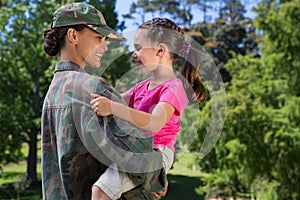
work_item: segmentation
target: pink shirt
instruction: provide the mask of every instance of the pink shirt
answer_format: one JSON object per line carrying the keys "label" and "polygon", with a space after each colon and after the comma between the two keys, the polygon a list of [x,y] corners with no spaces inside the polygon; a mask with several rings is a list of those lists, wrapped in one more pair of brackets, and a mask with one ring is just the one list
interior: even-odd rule
{"label": "pink shirt", "polygon": [[175,112],[167,123],[156,133],[144,132],[145,134],[149,134],[153,135],[154,141],[153,148],[168,147],[174,151],[175,151],[176,136],[180,130],[180,119],[182,115],[184,108],[188,104],[188,100],[181,80],[177,79],[178,78],[171,79],[161,84],[150,90],[148,90],[148,87],[153,78],[151,77],[137,84],[132,88],[125,93],[125,98],[129,100],[129,106],[142,111],[149,113],[151,113],[154,107],[160,102],[166,102],[170,104],[175,108]]}

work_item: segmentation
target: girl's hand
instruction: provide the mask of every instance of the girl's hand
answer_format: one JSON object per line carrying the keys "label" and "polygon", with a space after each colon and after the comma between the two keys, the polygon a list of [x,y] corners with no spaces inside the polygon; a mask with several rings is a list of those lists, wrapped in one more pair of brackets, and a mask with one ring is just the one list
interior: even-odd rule
{"label": "girl's hand", "polygon": [[167,192],[168,186],[168,182],[166,179],[166,184],[165,188],[161,191],[159,192],[153,192],[151,193],[152,197],[154,197],[156,199],[160,199],[160,198],[165,196]]}
{"label": "girl's hand", "polygon": [[91,94],[91,95],[93,98],[90,103],[92,108],[97,115],[100,116],[107,116],[112,114],[112,101],[105,97],[103,97],[97,94]]}

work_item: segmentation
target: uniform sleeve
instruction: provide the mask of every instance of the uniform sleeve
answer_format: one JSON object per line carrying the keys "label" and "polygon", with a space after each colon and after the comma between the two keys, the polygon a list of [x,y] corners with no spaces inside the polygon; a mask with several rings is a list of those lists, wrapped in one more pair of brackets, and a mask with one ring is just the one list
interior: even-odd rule
{"label": "uniform sleeve", "polygon": [[100,81],[94,78],[86,77],[79,77],[77,81],[76,89],[72,107],[74,116],[73,117],[76,124],[77,131],[81,138],[83,144],[94,157],[101,162],[107,165],[111,165],[104,158],[108,158],[109,162],[117,163],[119,170],[127,172],[133,176],[138,182],[142,184],[144,188],[156,188],[156,186],[163,188],[165,185],[157,182],[146,182],[149,176],[154,178],[150,180],[157,180],[160,175],[162,167],[162,158],[159,152],[157,152],[152,149],[153,139],[152,137],[145,136],[145,134],[130,123],[113,116],[103,117],[98,117],[93,111],[89,103],[91,99],[91,93],[97,93],[117,101],[120,95],[110,87],[101,83]]}

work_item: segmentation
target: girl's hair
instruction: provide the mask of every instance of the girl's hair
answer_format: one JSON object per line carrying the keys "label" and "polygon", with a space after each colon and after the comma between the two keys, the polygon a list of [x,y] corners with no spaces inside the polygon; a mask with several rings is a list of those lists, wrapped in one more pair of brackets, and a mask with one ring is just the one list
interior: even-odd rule
{"label": "girl's hair", "polygon": [[87,27],[84,25],[74,25],[72,26],[67,26],[55,28],[50,28],[45,30],[44,33],[44,49],[46,53],[50,56],[55,56],[59,53],[61,48],[64,47],[65,43],[65,37],[69,28],[72,28],[76,30],[76,31],[80,31]]}
{"label": "girl's hair", "polygon": [[147,29],[147,36],[152,42],[163,43],[168,46],[170,55],[172,60],[176,60],[180,56],[186,59],[183,65],[183,69],[180,71],[183,76],[182,80],[186,91],[192,87],[193,91],[191,95],[187,91],[189,100],[199,103],[203,102],[206,98],[206,90],[200,79],[200,51],[191,47],[190,45],[185,43],[184,33],[181,28],[177,26],[174,22],[166,18],[155,18],[148,21],[138,27],[142,29]]}

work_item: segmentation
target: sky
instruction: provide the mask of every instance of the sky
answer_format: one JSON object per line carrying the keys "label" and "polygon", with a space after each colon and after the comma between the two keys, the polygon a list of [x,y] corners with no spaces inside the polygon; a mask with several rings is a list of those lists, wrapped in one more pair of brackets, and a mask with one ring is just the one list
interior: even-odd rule
{"label": "sky", "polygon": [[[128,14],[129,12],[130,7],[132,3],[138,1],[136,0],[117,0],[116,3],[116,11],[118,15],[118,18],[119,22],[124,21],[125,21],[125,23],[126,29],[122,31],[122,34],[128,39],[124,42],[129,46],[129,50],[133,50],[133,45],[132,47],[133,41],[133,37],[135,32],[137,28],[136,22],[141,23],[140,17],[135,20],[124,19],[122,16],[124,14]],[[255,13],[251,10],[251,8],[256,6],[259,1],[260,0],[242,0],[243,5],[244,4],[247,11],[245,14],[246,17],[254,18],[255,17]],[[193,19],[197,19],[196,21],[192,21],[192,23],[196,23],[197,22],[202,21],[203,17],[198,11],[198,15],[195,11],[192,14],[194,15]],[[145,16],[147,18],[144,20],[148,20],[154,17],[150,14]],[[211,13],[212,16],[215,13]],[[157,17],[159,16],[154,16]]]}
{"label": "sky", "polygon": [[[118,14],[118,17],[119,21],[123,21],[125,20],[126,29],[124,30],[130,31],[135,29],[138,27],[133,23],[136,21],[126,19],[126,21],[122,16],[124,14],[128,14],[129,12],[130,7],[132,3],[138,1],[136,0],[117,0],[116,3],[116,10]],[[245,6],[247,11],[245,14],[245,16],[250,17],[254,17],[255,15],[255,14],[252,10],[251,12],[251,8],[256,6],[259,1],[260,0],[242,0],[242,2]],[[198,19],[200,18],[201,20],[203,17],[200,13],[194,12],[194,19],[197,19],[197,22],[202,21]],[[146,15],[146,20],[151,19],[153,16],[149,14],[150,15]],[[137,22],[139,20],[138,18]]]}

